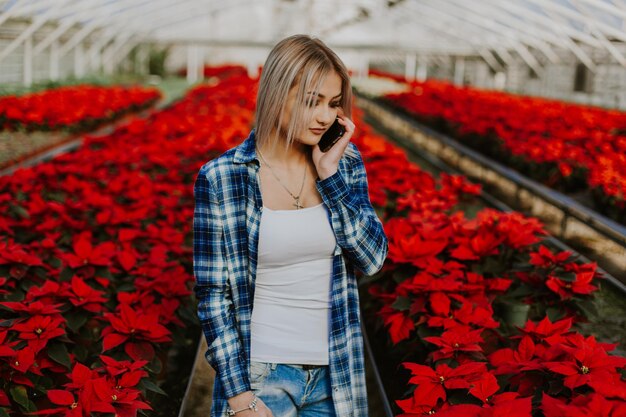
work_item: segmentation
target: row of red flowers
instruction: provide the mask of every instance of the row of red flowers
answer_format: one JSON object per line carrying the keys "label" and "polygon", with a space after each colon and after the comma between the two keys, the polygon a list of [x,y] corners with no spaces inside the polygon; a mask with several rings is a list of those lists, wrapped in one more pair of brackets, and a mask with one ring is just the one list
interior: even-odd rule
{"label": "row of red flowers", "polygon": [[[247,69],[238,64],[225,64],[214,66],[205,64],[202,69],[203,77],[206,78],[215,77],[222,78],[234,76],[246,76],[248,72]],[[179,76],[187,76],[187,68],[185,67],[178,70],[176,74]]]}
{"label": "row of red flowers", "polygon": [[158,89],[135,86],[126,87],[122,86],[107,86],[77,85],[75,86],[66,86],[20,96],[8,96],[0,97],[0,129],[51,130],[67,129],[73,131],[86,131],[101,123],[117,119],[124,114],[137,111],[149,107],[163,96]]}
{"label": "row of red flowers", "polygon": [[[411,359],[403,364],[411,373],[409,383],[416,386],[411,397],[396,401],[405,416],[437,415],[452,416],[496,416],[529,417],[541,410],[546,417],[578,415],[619,416],[626,412],[626,385],[618,371],[626,366],[626,358],[608,354],[616,346],[598,342],[593,336],[586,337],[572,330],[572,324],[583,319],[593,308],[591,294],[597,289],[599,277],[594,263],[583,264],[570,252],[553,252],[543,244],[544,229],[536,219],[486,208],[480,209],[474,218],[467,218],[459,208],[472,202],[471,195],[479,193],[479,187],[468,183],[464,178],[443,174],[437,179],[410,163],[401,151],[370,132],[361,121],[356,121],[362,131],[354,140],[366,159],[372,202],[379,207],[389,241],[389,260],[368,289],[393,345],[400,348],[393,351]],[[502,319],[507,307],[527,306],[531,320],[514,327]]]}
{"label": "row of red flowers", "polygon": [[[573,191],[588,188],[592,191],[598,208],[618,221],[626,222],[626,113],[617,111],[534,97],[519,96],[497,91],[490,91],[469,87],[459,87],[444,81],[431,79],[423,82],[409,81],[410,91],[385,95],[384,100],[416,117],[422,122],[445,132],[478,150],[499,160],[505,160],[513,167],[549,186],[568,191]],[[372,74],[389,76],[373,70]],[[395,76],[396,80],[404,78]]]}
{"label": "row of red flowers", "polygon": [[0,374],[0,415],[49,415],[86,416],[113,413],[119,416],[136,416],[139,410],[150,410],[150,400],[164,393],[158,385],[164,378],[166,359],[172,347],[184,341],[185,326],[197,322],[190,289],[193,280],[191,249],[193,205],[193,179],[200,166],[211,155],[231,146],[247,134],[253,114],[246,102],[255,83],[247,78],[234,78],[212,87],[198,87],[174,105],[145,119],[134,119],[106,137],[85,137],[84,145],[77,151],[0,179]]}

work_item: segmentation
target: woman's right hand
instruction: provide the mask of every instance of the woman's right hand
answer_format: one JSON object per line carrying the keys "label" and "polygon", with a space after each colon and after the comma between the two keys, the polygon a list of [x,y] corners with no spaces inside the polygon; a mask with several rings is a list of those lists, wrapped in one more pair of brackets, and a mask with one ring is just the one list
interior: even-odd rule
{"label": "woman's right hand", "polygon": [[[236,410],[240,410],[246,407],[250,404],[254,397],[252,391],[247,391],[237,395],[228,399],[228,402],[231,409]],[[267,407],[259,397],[257,397],[257,411],[251,410],[242,411],[236,414],[237,417],[273,417],[271,410]]]}

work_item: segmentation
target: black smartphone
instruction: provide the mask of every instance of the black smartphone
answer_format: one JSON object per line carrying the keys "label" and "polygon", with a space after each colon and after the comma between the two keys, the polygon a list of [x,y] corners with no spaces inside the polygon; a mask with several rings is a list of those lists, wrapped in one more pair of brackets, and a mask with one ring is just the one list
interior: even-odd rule
{"label": "black smartphone", "polygon": [[322,152],[326,152],[344,135],[345,131],[344,126],[339,123],[337,117],[329,128],[322,136],[318,144]]}

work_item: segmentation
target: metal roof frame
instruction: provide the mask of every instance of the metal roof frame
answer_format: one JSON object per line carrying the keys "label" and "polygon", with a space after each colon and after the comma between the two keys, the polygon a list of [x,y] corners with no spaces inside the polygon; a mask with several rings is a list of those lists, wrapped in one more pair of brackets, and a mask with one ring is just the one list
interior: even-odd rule
{"label": "metal roof frame", "polygon": [[[0,27],[13,18],[31,17],[30,21],[18,37],[0,50],[0,61],[50,21],[58,25],[31,49],[34,54],[40,53],[68,33],[73,33],[57,50],[59,56],[66,54],[88,38],[93,53],[98,50],[108,59],[131,49],[137,43],[155,41],[220,43],[229,40],[215,37],[212,30],[205,30],[204,38],[193,32],[203,27],[201,19],[213,19],[220,11],[240,9],[242,16],[249,12],[251,3],[268,7],[274,12],[285,11],[283,5],[312,11],[305,21],[313,34],[317,32],[336,40],[342,39],[333,32],[341,33],[349,27],[353,30],[365,30],[378,18],[389,17],[400,23],[406,14],[416,18],[415,26],[399,24],[408,35],[400,48],[397,41],[387,45],[389,49],[408,50],[412,39],[424,40],[440,49],[442,54],[458,52],[461,45],[481,57],[495,70],[501,69],[500,60],[508,64],[516,60],[515,55],[538,74],[542,71],[541,57],[553,63],[560,62],[565,53],[573,55],[594,72],[597,64],[589,54],[589,50],[600,50],[626,68],[626,54],[617,45],[626,42],[626,0],[476,0],[470,4],[462,0],[402,0],[392,3],[381,0],[345,0],[339,3],[328,0],[268,0],[228,0],[54,0],[0,0]],[[267,25],[272,23],[255,21],[253,17],[243,24]],[[331,13],[338,8],[351,9],[339,18],[340,13]],[[311,18],[316,6],[323,12],[315,19]],[[177,27],[186,28],[179,35],[174,35]],[[423,48],[417,44],[414,49],[418,54]],[[236,35],[230,34],[231,40],[236,41]],[[372,45],[373,51],[382,45]],[[390,23],[388,30],[392,30],[394,23]]]}

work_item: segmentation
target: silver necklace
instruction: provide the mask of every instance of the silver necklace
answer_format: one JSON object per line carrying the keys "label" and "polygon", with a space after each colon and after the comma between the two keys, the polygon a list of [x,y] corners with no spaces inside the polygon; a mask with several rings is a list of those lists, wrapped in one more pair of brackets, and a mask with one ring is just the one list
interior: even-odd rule
{"label": "silver necklace", "polygon": [[305,163],[303,178],[299,193],[296,197],[282,182],[278,176],[275,173],[271,166],[270,166],[262,155],[258,147],[256,149],[263,162],[270,170],[270,171],[279,183],[290,195],[295,201],[294,205],[296,209],[300,209],[304,207],[300,203],[300,199],[305,181],[307,168]]}

